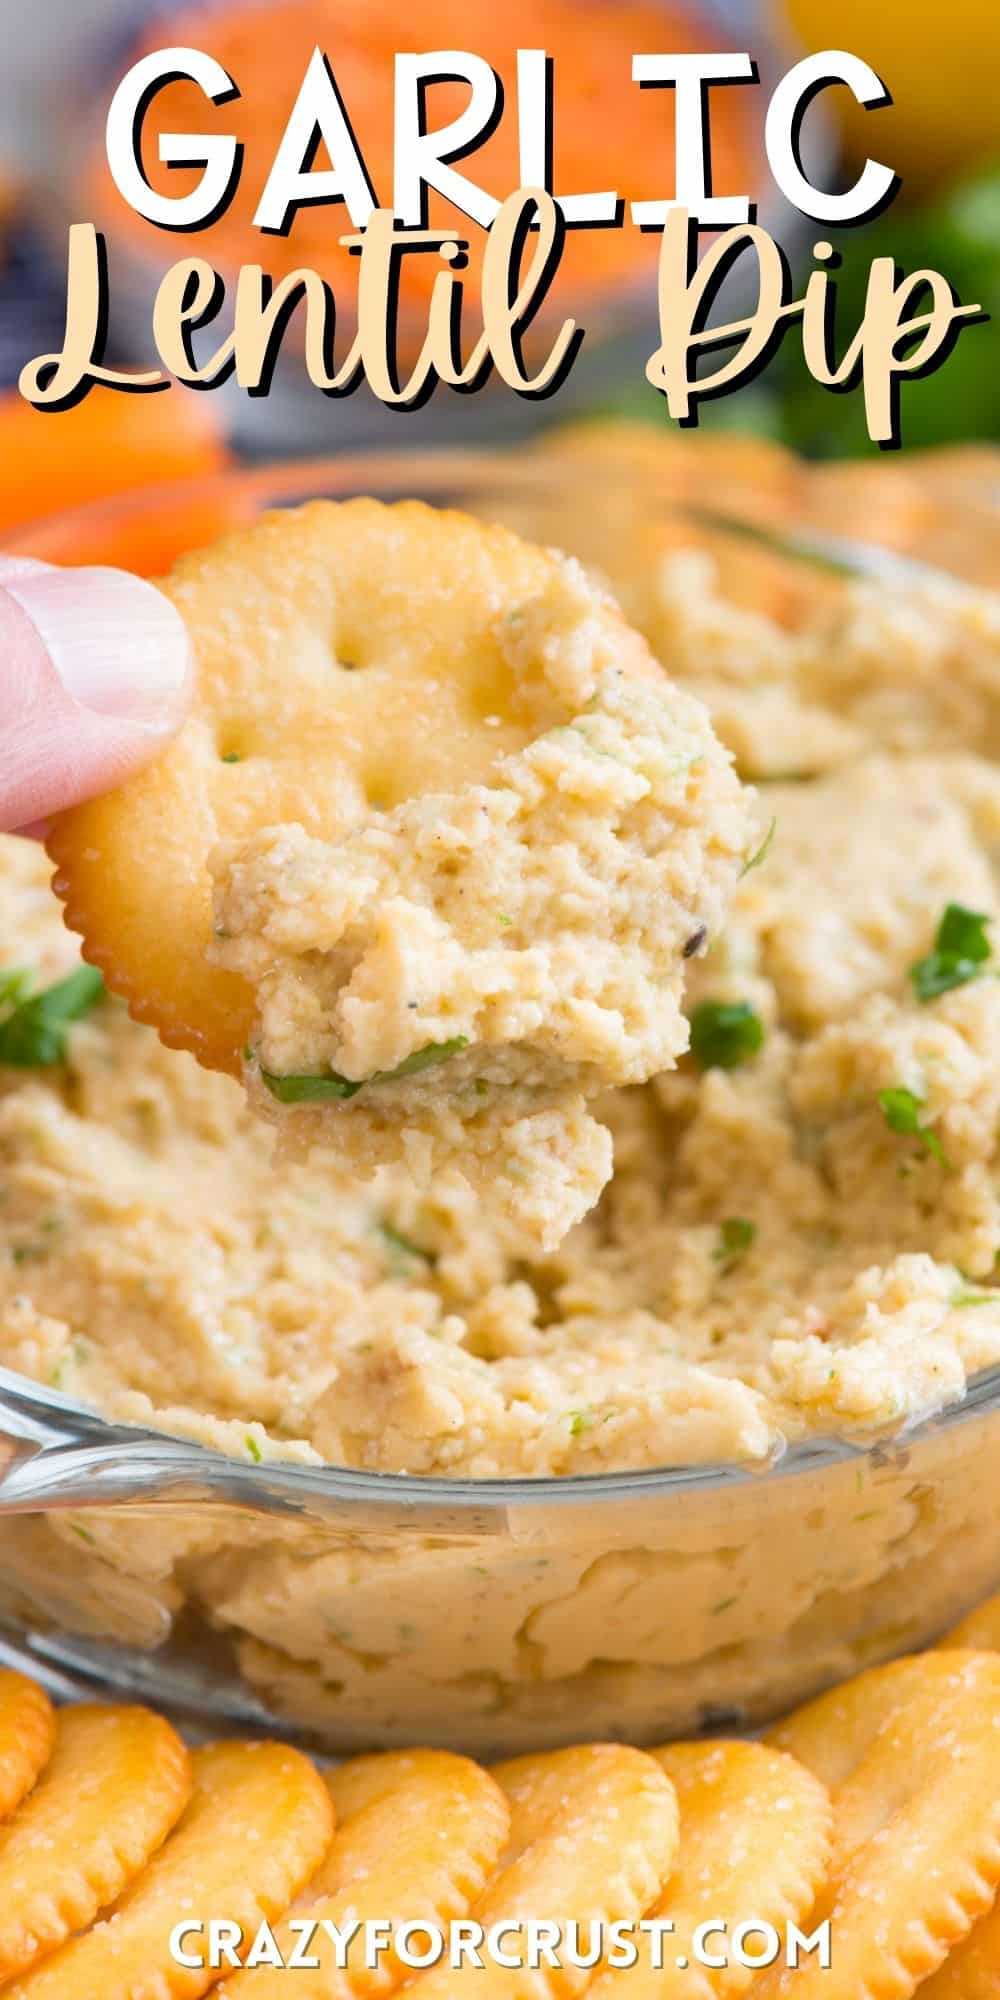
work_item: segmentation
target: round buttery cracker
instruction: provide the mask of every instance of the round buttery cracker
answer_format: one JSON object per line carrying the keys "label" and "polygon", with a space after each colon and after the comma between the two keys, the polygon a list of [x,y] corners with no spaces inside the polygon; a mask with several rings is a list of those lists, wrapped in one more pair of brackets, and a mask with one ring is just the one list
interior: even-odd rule
{"label": "round buttery cracker", "polygon": [[36,1785],[0,1830],[0,1982],[21,1973],[86,1925],[138,1875],[181,1814],[191,1791],[190,1760],[185,1746],[166,1720],[143,1708],[81,1705],[59,1713],[53,1752]]}
{"label": "round buttery cracker", "polygon": [[[268,827],[295,826],[324,839],[337,839],[407,800],[488,780],[499,759],[572,718],[572,702],[560,702],[555,676],[514,644],[521,607],[544,599],[566,572],[565,559],[525,543],[504,529],[414,501],[389,505],[360,498],[276,513],[182,560],[164,587],[188,624],[198,664],[193,712],[166,754],[114,793],[77,806],[54,822],[48,843],[69,926],[82,934],[84,955],[169,1046],[190,1048],[206,1066],[237,1073],[254,1023],[254,992],[240,973],[211,960],[214,922],[209,856],[218,843],[238,843]],[[594,591],[590,609],[620,670],[662,680],[661,671],[609,599]]]}
{"label": "round buttery cracker", "polygon": [[194,2000],[218,1981],[218,1969],[206,1961],[200,1966],[185,1968],[171,1952],[173,1927],[185,1916],[193,1923],[192,1943],[207,1951],[206,1927],[213,1918],[233,1922],[249,1943],[263,1922],[280,1917],[317,1867],[333,1836],[333,1811],[329,1793],[314,1765],[298,1751],[274,1742],[225,1742],[196,1750],[192,1757],[194,1787],[190,1803],[170,1837],[105,1919],[68,1941],[60,1950],[5,1991],[5,2000],[156,2000]]}
{"label": "round buttery cracker", "polygon": [[732,1934],[740,1923],[773,1925],[779,1932],[806,1919],[825,1876],[831,1847],[832,1811],[826,1789],[807,1769],[788,1756],[759,1743],[721,1740],[671,1744],[649,1752],[669,1777],[677,1793],[680,1812],[680,1841],[676,1866],[651,1915],[674,1924],[662,1966],[643,1950],[633,1968],[607,1969],[588,1990],[592,2000],[733,2000],[754,1983],[754,1969],[733,1959],[712,1969],[699,1963],[696,1942],[698,1926],[718,1913]]}
{"label": "round buttery cracker", "polygon": [[972,1653],[951,1648],[927,1654],[909,1655],[868,1670],[825,1691],[777,1722],[766,1732],[766,1742],[794,1757],[834,1793],[845,1783],[881,1729],[910,1701],[928,1697],[936,1687],[946,1692],[958,1684]]}
{"label": "round buttery cracker", "polygon": [[50,1700],[42,1687],[16,1671],[3,1669],[0,1673],[0,1820],[12,1812],[34,1785],[52,1753],[56,1735],[56,1717]]}
{"label": "round buttery cracker", "polygon": [[979,1920],[969,1935],[950,1952],[943,1966],[920,1988],[919,2000],[996,2000],[1000,1967],[1000,1900],[990,1912]]}
{"label": "round buttery cracker", "polygon": [[[755,2000],[908,2000],[991,1910],[1000,1880],[1000,1661],[991,1654],[941,1653],[864,1674],[805,1710],[808,1726],[795,1731],[796,1747],[806,1760],[828,1773],[833,1788],[834,1838],[830,1877],[811,1914],[810,1927],[829,1922],[833,1956],[828,1967],[815,1955],[791,1969],[772,1968],[754,1988]],[[844,1739],[835,1747],[823,1744],[817,1721]],[[795,1717],[782,1733],[787,1741]]]}
{"label": "round buttery cracker", "polygon": [[[665,1882],[677,1848],[677,1807],[673,1786],[649,1756],[624,1746],[599,1743],[515,1759],[495,1766],[490,1774],[507,1797],[511,1808],[510,1840],[502,1863],[475,1906],[475,1916],[487,1932],[495,1924],[518,1924],[532,1918],[600,1925],[638,1920]],[[533,1973],[487,1958],[479,1967],[466,1960],[454,1968],[441,1961],[414,1982],[422,2000],[457,2000],[468,1992],[472,2000],[516,2000],[529,1990],[541,2000],[572,2000],[590,1984],[590,1971],[567,1963],[558,1972],[543,1966]]]}
{"label": "round buttery cracker", "polygon": [[[323,1924],[388,1923],[394,1940],[396,1928],[411,1922],[445,1927],[466,1913],[481,1894],[500,1859],[511,1819],[503,1795],[488,1774],[471,1760],[444,1751],[417,1749],[372,1754],[354,1759],[325,1774],[336,1814],[336,1835],[329,1852],[295,1908],[295,1919],[317,1924],[309,1953],[320,1961],[307,1992],[318,2000],[381,2000],[410,1976],[391,1941],[376,1970],[367,1964],[363,1929],[348,1942],[342,1966]],[[288,1968],[262,1966],[237,1972],[219,1988],[220,2000],[289,2000]],[[288,1919],[275,1932],[284,1959],[291,1957],[296,1935]]]}

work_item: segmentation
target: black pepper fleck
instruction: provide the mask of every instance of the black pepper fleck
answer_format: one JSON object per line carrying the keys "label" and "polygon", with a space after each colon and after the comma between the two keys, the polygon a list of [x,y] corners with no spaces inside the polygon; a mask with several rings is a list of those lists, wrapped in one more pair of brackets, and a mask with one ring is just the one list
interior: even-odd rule
{"label": "black pepper fleck", "polygon": [[689,959],[701,950],[707,939],[707,926],[701,924],[686,940],[682,949],[682,958]]}

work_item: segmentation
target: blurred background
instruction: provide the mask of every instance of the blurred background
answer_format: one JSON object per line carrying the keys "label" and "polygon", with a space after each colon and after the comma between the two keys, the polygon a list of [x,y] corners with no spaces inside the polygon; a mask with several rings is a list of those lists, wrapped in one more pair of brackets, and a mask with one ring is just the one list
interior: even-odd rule
{"label": "blurred background", "polygon": [[[176,256],[198,249],[226,272],[251,259],[275,271],[317,262],[348,292],[353,272],[334,243],[343,223],[327,209],[302,210],[288,243],[253,233],[248,222],[314,40],[327,45],[378,188],[389,178],[391,50],[401,46],[472,46],[509,71],[517,43],[544,44],[556,58],[556,186],[616,186],[626,193],[670,192],[663,170],[672,157],[671,93],[635,90],[616,54],[646,47],[750,47],[760,58],[765,87],[803,48],[848,47],[874,64],[895,94],[892,108],[850,116],[845,92],[830,92],[806,122],[810,159],[834,178],[868,151],[902,171],[904,189],[885,217],[843,239],[842,314],[848,331],[858,324],[871,257],[891,251],[903,268],[936,267],[995,316],[992,325],[967,332],[942,370],[902,391],[906,449],[1000,439],[1000,144],[995,123],[1000,71],[1000,11],[995,0],[879,0],[789,0],[757,5],[729,0],[507,0],[502,10],[473,0],[106,0],[0,0],[0,442],[5,450],[0,530],[58,505],[226,462],[372,444],[475,443],[586,414],[617,415],[669,429],[663,401],[643,380],[643,362],[655,340],[655,240],[627,230],[571,235],[552,310],[578,310],[588,337],[568,384],[553,403],[524,403],[502,391],[461,398],[439,391],[423,413],[387,413],[366,391],[334,404],[309,391],[298,357],[288,351],[270,398],[252,402],[235,391],[145,397],[94,395],[77,411],[46,418],[20,404],[13,387],[25,359],[61,343],[66,224],[91,219],[106,231],[111,255],[113,359],[150,365],[149,311],[156,279]],[[113,87],[137,53],[176,40],[210,48],[238,76],[244,100],[226,111],[246,141],[245,191],[204,240],[169,236],[138,221],[110,185],[102,163],[103,121]],[[703,407],[703,427],[755,432],[813,458],[873,457],[858,396],[833,397],[810,382],[792,341],[755,385]],[[712,93],[716,191],[766,187],[759,154],[764,92],[727,90]],[[482,177],[502,196],[516,180],[512,113],[482,155]],[[815,229],[766,198],[760,213],[805,273]],[[186,85],[162,92],[158,128],[204,127],[205,107]],[[427,274],[416,276],[404,308],[403,351],[418,340]],[[156,179],[154,122],[145,164]],[[442,96],[434,122],[456,112]],[[185,175],[174,172],[168,188],[182,193]]]}

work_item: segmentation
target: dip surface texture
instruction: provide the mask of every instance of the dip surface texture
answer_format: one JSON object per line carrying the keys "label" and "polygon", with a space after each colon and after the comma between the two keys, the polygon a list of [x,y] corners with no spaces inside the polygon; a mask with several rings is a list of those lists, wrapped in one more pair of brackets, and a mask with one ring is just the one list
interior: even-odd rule
{"label": "dip surface texture", "polygon": [[[454,1176],[421,1190],[396,1166],[362,1185],[329,1152],[277,1162],[236,1081],[204,1072],[104,1000],[68,1030],[62,1063],[0,1069],[0,1314],[4,1362],[107,1412],[207,1440],[238,1456],[274,1455],[396,1471],[487,1476],[562,1474],[713,1460],[763,1461],[782,1439],[897,1426],[961,1397],[969,1374],[1000,1360],[1000,1159],[1000,986],[995,975],[1000,773],[968,746],[930,752],[945,660],[958,715],[963,674],[982,686],[991,607],[969,593],[948,616],[936,674],[924,660],[935,617],[910,619],[924,666],[906,682],[906,740],[890,755],[867,744],[812,777],[761,785],[761,834],[775,821],[768,848],[740,882],[725,935],[689,967],[692,1050],[671,1074],[598,1100],[615,1140],[615,1176],[593,1213],[548,1255]],[[3,846],[2,929],[11,958],[45,984],[73,962],[39,855],[25,842]],[[942,984],[932,966],[949,906],[971,921],[980,956]],[[802,664],[800,701],[815,713],[829,681]],[[865,589],[845,606],[853,657],[870,597]],[[379,842],[360,834],[358,867],[379,872]],[[582,754],[615,784],[631,766]],[[904,605],[886,600],[878,632],[904,619]],[[310,890],[308,840],[298,842],[299,881]],[[883,686],[906,680],[900,657],[883,667]],[[423,867],[418,812],[408,866]]]}

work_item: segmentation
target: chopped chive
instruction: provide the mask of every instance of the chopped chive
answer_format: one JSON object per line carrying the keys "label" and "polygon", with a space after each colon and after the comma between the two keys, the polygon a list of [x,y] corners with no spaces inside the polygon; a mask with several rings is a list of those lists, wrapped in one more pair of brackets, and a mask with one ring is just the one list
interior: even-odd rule
{"label": "chopped chive", "polygon": [[773,816],[762,840],[756,849],[745,859],[737,879],[741,880],[764,861],[772,843],[777,825],[777,817]]}
{"label": "chopped chive", "polygon": [[254,1438],[248,1434],[245,1439],[246,1447],[249,1455],[254,1462],[258,1464],[262,1462],[262,1454],[259,1446]]}
{"label": "chopped chive", "polygon": [[412,1053],[393,1069],[387,1072],[376,1072],[368,1081],[372,1083],[399,1079],[413,1075],[448,1059],[468,1046],[469,1038],[461,1035],[440,1043],[430,1043]]}
{"label": "chopped chive", "polygon": [[288,1105],[350,1099],[363,1087],[363,1082],[354,1082],[331,1071],[323,1075],[276,1075],[261,1068],[260,1075],[265,1087],[278,1102]]}
{"label": "chopped chive", "polygon": [[350,1099],[366,1086],[406,1078],[438,1064],[468,1046],[468,1037],[460,1036],[441,1043],[431,1043],[415,1051],[391,1071],[377,1071],[367,1078],[352,1080],[332,1071],[317,1075],[298,1075],[278,1076],[261,1068],[261,1078],[271,1095],[284,1104],[312,1103]]}

